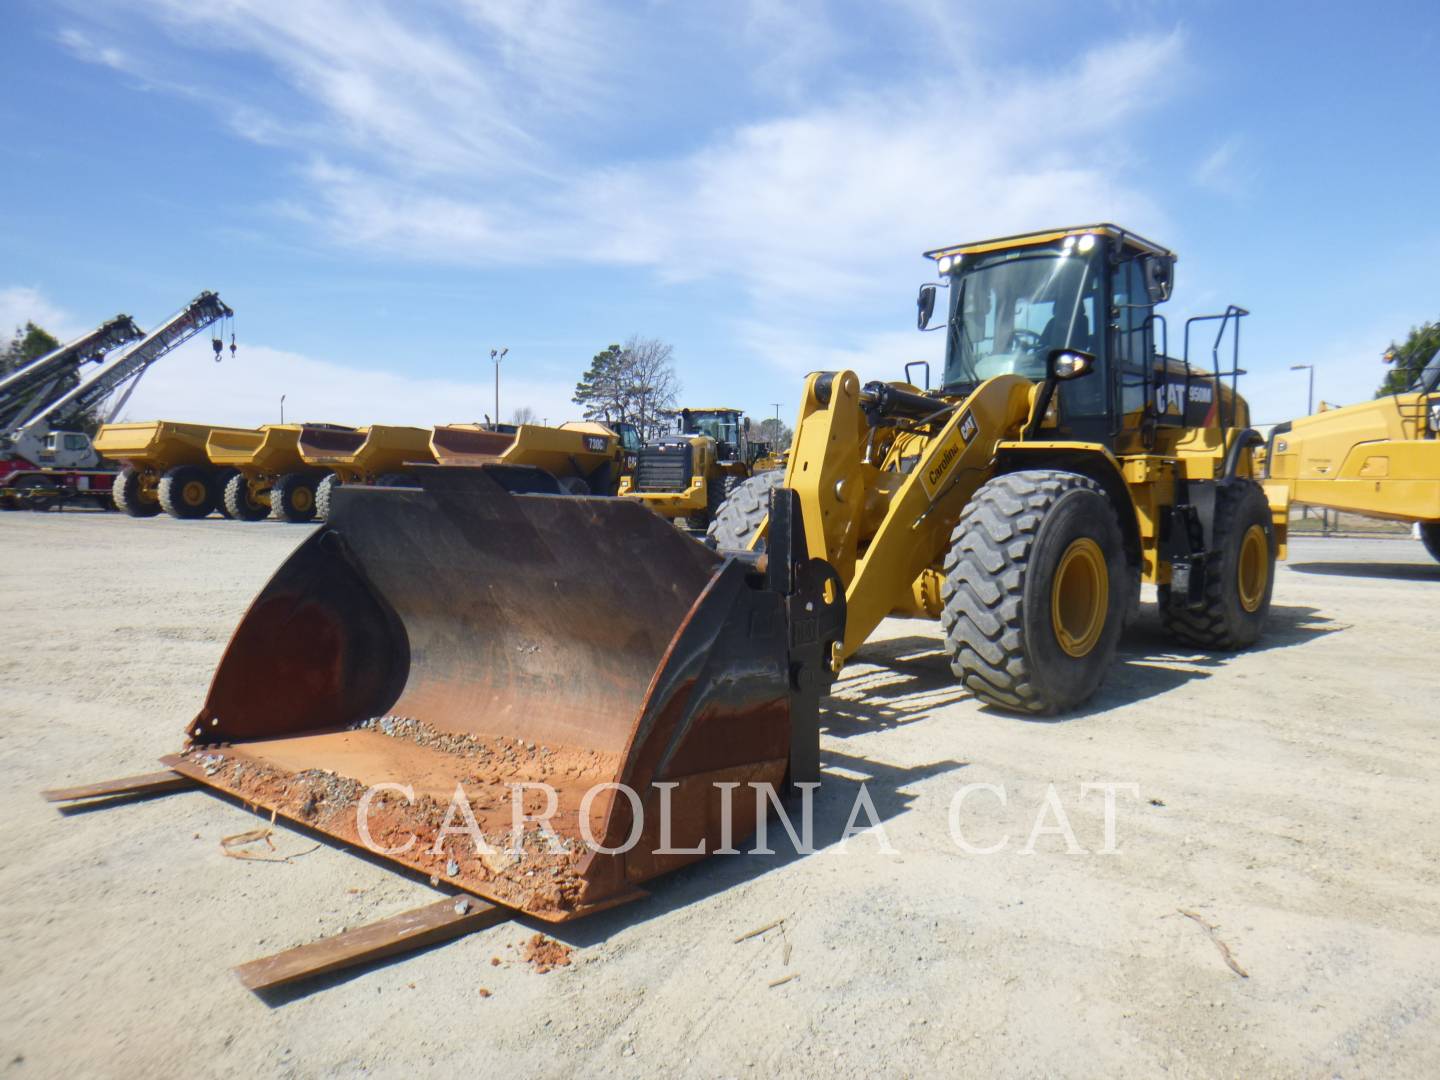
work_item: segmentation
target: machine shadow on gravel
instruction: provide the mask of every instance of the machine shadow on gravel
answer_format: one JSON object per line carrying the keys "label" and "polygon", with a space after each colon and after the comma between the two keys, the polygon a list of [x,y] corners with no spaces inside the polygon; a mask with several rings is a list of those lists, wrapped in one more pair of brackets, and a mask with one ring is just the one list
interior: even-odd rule
{"label": "machine shadow on gravel", "polygon": [[1423,581],[1440,582],[1440,564],[1430,563],[1377,563],[1355,562],[1306,562],[1288,564],[1288,570],[1310,575],[1369,578],[1402,581]]}
{"label": "machine shadow on gravel", "polygon": [[[954,678],[940,638],[916,634],[869,642],[854,658],[861,671],[843,673],[833,688],[821,722],[826,733],[839,739],[926,719],[936,709],[973,697]],[[1172,692],[1196,680],[1210,677],[1210,670],[1222,668],[1238,655],[1194,650],[1174,641],[1162,631],[1157,608],[1147,603],[1119,641],[1115,665],[1094,698],[1086,707],[1056,716],[1021,716],[981,704],[984,713],[1024,722],[1056,724],[1076,720]],[[1343,629],[1312,606],[1272,604],[1264,637],[1244,652],[1250,654],[1294,646]],[[858,700],[846,695],[861,694]]]}

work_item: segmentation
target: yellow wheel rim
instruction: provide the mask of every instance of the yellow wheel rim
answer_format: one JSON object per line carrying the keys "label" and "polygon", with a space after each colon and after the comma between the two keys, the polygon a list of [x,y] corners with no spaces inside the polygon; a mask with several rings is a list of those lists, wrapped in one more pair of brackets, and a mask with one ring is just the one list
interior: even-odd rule
{"label": "yellow wheel rim", "polygon": [[1101,636],[1108,609],[1108,570],[1100,547],[1091,539],[1082,537],[1073,541],[1062,556],[1053,581],[1051,610],[1053,627],[1057,641],[1067,655],[1078,658],[1087,656]]}
{"label": "yellow wheel rim", "polygon": [[205,500],[207,493],[206,485],[201,481],[193,480],[184,485],[182,492],[182,498],[185,504],[192,507],[201,506]]}
{"label": "yellow wheel rim", "polygon": [[1262,604],[1269,577],[1269,546],[1263,527],[1257,523],[1248,528],[1241,541],[1237,571],[1237,581],[1240,604],[1247,613],[1255,613]]}
{"label": "yellow wheel rim", "polygon": [[291,499],[291,504],[295,511],[300,512],[304,512],[311,508],[313,501],[313,493],[308,487],[297,487],[293,492]]}

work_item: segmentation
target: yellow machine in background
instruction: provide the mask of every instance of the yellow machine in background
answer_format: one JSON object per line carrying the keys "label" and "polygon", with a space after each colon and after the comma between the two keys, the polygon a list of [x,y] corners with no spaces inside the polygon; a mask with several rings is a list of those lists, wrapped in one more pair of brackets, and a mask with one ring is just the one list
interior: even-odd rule
{"label": "yellow machine in background", "polygon": [[1266,456],[1267,486],[1284,487],[1296,503],[1384,519],[1418,523],[1424,544],[1431,555],[1440,561],[1440,356],[1434,356],[1408,391],[1278,424],[1271,433]]}
{"label": "yellow machine in background", "polygon": [[212,464],[206,450],[208,440],[217,433],[237,438],[255,435],[252,429],[220,428],[207,425],[164,421],[104,424],[94,437],[94,448],[102,457],[120,463],[123,467],[111,490],[115,507],[134,517],[150,517],[163,510],[177,518],[203,518],[221,506],[222,492],[232,473]]}
{"label": "yellow machine in background", "polygon": [[[286,485],[281,483],[285,476],[305,477],[309,472],[310,491],[324,477],[324,472],[309,469],[299,453],[299,438],[305,425],[293,424],[265,425],[255,431],[214,429],[206,441],[206,452],[212,464],[230,474],[221,492],[221,502],[226,516],[237,520],[254,521],[273,516],[283,519],[284,499],[276,499],[272,506],[272,493],[279,484],[283,494]],[[346,432],[354,429],[337,425],[311,425]],[[297,480],[290,480],[292,504]]]}
{"label": "yellow machine in background", "polygon": [[[755,550],[764,546],[773,489],[783,486],[798,493],[808,553],[829,562],[845,585],[846,632],[833,660],[838,667],[891,612],[940,618],[955,674],[983,701],[1022,712],[1049,713],[1079,706],[1099,687],[1143,580],[1157,585],[1165,626],[1183,642],[1218,649],[1242,648],[1258,640],[1269,608],[1275,558],[1284,551],[1287,506],[1271,502],[1254,478],[1253,455],[1261,441],[1233,384],[1239,369],[1211,375],[1165,355],[1164,319],[1153,308],[1169,297],[1174,254],[1114,225],[1096,225],[932,250],[948,296],[946,361],[941,387],[928,392],[908,383],[861,383],[854,371],[820,372],[808,378],[786,470],[753,476],[721,507],[707,533],[713,546]],[[1216,327],[1215,354],[1246,312],[1231,306],[1224,314],[1190,319],[1185,332]],[[939,292],[928,284],[919,293],[920,326],[927,329]]]}
{"label": "yellow machine in background", "polygon": [[572,494],[614,495],[618,489],[628,456],[637,452],[640,446],[633,425],[574,421],[553,428],[539,425],[446,425],[433,427],[429,444],[436,461],[442,465],[488,466],[521,466],[542,470],[555,478],[563,491]]}
{"label": "yellow machine in background", "polygon": [[633,472],[622,481],[619,495],[639,500],[664,518],[683,519],[693,529],[704,530],[723,501],[753,473],[754,460],[769,449],[749,441],[750,421],[738,408],[679,409],[676,432],[639,448]]}
{"label": "yellow machine in background", "polygon": [[308,472],[287,474],[279,478],[271,497],[281,503],[277,514],[288,521],[326,520],[333,489],[340,484],[415,486],[415,480],[408,467],[413,464],[434,464],[429,429],[379,424],[350,430],[327,425],[305,424],[298,439],[298,450]]}

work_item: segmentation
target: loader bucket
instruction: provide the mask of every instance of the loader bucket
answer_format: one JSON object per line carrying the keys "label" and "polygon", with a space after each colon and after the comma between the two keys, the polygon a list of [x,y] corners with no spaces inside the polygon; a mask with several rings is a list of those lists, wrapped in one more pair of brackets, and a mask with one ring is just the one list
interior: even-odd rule
{"label": "loader bucket", "polygon": [[177,771],[347,843],[363,845],[407,867],[543,919],[560,921],[641,895],[635,884],[703,856],[729,840],[740,843],[755,826],[754,782],[780,785],[796,752],[817,741],[815,708],[827,651],[843,634],[843,590],[823,561],[800,558],[762,570],[752,561],[720,556],[629,500],[509,493],[484,468],[420,469],[421,489],[340,487],[328,523],[302,543],[256,598],[228,645],[182,754],[167,760]]}

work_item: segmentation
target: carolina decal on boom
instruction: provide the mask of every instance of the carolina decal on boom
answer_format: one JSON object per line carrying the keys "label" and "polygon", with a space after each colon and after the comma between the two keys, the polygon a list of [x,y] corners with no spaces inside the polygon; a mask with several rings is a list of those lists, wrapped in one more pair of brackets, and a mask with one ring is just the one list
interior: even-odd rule
{"label": "carolina decal on boom", "polygon": [[927,494],[934,498],[963,451],[978,430],[978,426],[972,414],[968,412],[960,420],[955,430],[946,440],[936,455],[933,461],[925,470],[922,480]]}

